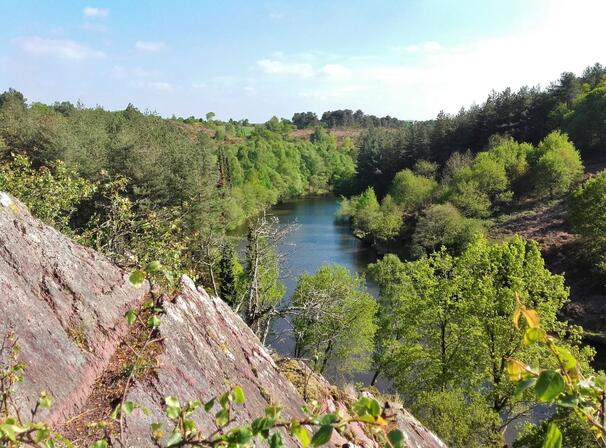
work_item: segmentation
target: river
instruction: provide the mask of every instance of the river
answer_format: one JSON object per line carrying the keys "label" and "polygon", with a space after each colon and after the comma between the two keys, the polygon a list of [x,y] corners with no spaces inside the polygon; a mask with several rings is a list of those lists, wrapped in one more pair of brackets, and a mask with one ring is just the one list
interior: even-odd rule
{"label": "river", "polygon": [[[296,228],[283,240],[278,248],[279,252],[287,256],[280,269],[284,275],[283,281],[286,287],[285,300],[287,304],[295,289],[298,276],[304,272],[314,273],[324,264],[339,264],[354,272],[365,274],[369,263],[376,261],[377,257],[376,251],[353,236],[350,227],[345,223],[337,222],[335,218],[338,205],[338,198],[330,196],[310,197],[284,202],[272,208],[270,214],[279,218],[281,227],[296,223]],[[292,355],[294,344],[289,331],[290,326],[286,318],[274,322],[274,334],[268,340],[269,345],[282,355]],[[367,278],[367,288],[373,295],[378,296],[378,287]]]}

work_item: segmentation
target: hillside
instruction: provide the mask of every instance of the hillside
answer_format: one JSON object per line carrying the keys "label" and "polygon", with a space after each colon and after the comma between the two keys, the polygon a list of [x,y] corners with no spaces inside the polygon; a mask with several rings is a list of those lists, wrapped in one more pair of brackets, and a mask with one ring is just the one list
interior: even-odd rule
{"label": "hillside", "polygon": [[[82,247],[33,217],[21,203],[3,192],[0,213],[0,305],[3,311],[0,323],[3,333],[11,329],[16,333],[21,351],[18,358],[25,363],[25,377],[16,390],[15,403],[23,416],[33,408],[41,391],[47,391],[55,402],[49,410],[44,410],[37,416],[74,441],[76,446],[88,446],[103,434],[102,428],[90,426],[90,422],[107,420],[122,397],[142,405],[124,418],[124,445],[135,447],[154,446],[148,426],[154,421],[170,426],[163,411],[165,397],[172,395],[182,400],[207,400],[226,391],[231,386],[240,385],[246,394],[246,403],[233,415],[233,424],[240,424],[263,414],[266,405],[280,405],[286,417],[301,417],[302,397],[278,366],[290,364],[288,378],[297,378],[291,364],[275,361],[244,322],[221,300],[211,296],[184,275],[176,294],[163,299],[161,323],[151,343],[142,345],[141,334],[145,326],[129,327],[123,316],[126,311],[139,305],[149,297],[149,287],[134,288],[127,280],[127,273],[116,267],[105,257],[90,249]],[[397,404],[386,404],[405,435],[408,447],[442,447],[446,446]],[[356,394],[336,390],[321,377],[314,375],[314,384],[325,391],[318,397],[324,411],[345,410]],[[347,444],[369,447],[377,445],[359,424],[352,423],[340,435],[333,433],[331,444],[338,447]],[[205,431],[211,432],[217,429],[214,421],[204,417],[200,422]],[[143,369],[129,376],[127,366],[143,365]],[[284,433],[284,445],[296,447],[296,442]],[[135,363],[133,352],[146,359],[144,363]],[[132,380],[129,387],[124,386],[126,378]]]}

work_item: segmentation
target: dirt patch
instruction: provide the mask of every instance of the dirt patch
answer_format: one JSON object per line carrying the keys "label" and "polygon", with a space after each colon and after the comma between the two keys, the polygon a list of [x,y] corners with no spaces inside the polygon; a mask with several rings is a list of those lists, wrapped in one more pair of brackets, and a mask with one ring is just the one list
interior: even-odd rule
{"label": "dirt patch", "polygon": [[[327,129],[328,133],[333,136],[334,136],[338,143],[340,143],[347,137],[355,139],[361,135],[365,130],[361,128],[336,128],[334,129]],[[315,129],[309,128],[307,129],[300,129],[296,130],[291,133],[292,136],[300,138],[309,139],[313,133]]]}
{"label": "dirt patch", "polygon": [[[56,429],[76,446],[92,446],[93,443],[109,434],[118,437],[119,433],[119,425],[117,421],[111,418],[111,414],[121,402],[127,380],[132,373],[131,385],[135,382],[144,382],[155,375],[158,357],[163,351],[162,344],[158,337],[157,331],[151,331],[146,322],[153,313],[149,309],[141,311],[127,336],[119,344],[106,369],[96,380],[93,389],[80,413],[65,422]],[[149,343],[150,336],[153,342]]]}

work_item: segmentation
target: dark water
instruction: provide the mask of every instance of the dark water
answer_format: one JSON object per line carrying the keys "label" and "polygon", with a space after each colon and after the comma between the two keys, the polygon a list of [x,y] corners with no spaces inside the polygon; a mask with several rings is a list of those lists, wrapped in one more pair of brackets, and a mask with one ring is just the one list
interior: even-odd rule
{"label": "dark water", "polygon": [[[297,224],[296,228],[281,244],[278,251],[287,257],[281,268],[285,276],[282,280],[285,284],[287,289],[284,300],[287,304],[294,291],[298,276],[304,272],[314,273],[324,264],[340,264],[355,272],[365,274],[369,263],[376,261],[377,257],[376,251],[353,236],[348,224],[335,221],[335,216],[338,206],[338,199],[332,196],[321,196],[289,201],[276,206],[269,212],[274,216],[278,217],[282,226]],[[268,340],[269,345],[282,355],[292,355],[294,344],[289,332],[290,326],[287,319],[281,319],[274,323],[273,333]],[[375,297],[378,293],[376,285],[367,279],[368,289]]]}

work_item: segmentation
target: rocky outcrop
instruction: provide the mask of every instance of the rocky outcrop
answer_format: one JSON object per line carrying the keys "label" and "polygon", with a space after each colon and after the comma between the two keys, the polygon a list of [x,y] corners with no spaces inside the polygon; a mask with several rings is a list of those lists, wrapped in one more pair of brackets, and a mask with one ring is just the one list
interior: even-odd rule
{"label": "rocky outcrop", "polygon": [[[5,195],[0,210],[0,332],[12,327],[19,339],[22,360],[26,363],[25,380],[17,390],[17,405],[26,413],[32,408],[40,391],[47,390],[54,399],[54,407],[41,417],[74,438],[77,446],[88,446],[90,434],[83,430],[87,422],[109,415],[119,394],[110,393],[114,381],[123,381],[124,357],[133,335],[123,316],[128,309],[138,307],[148,292],[147,286],[137,289],[127,282],[127,274],[101,255],[79,245],[32,217],[22,204]],[[135,376],[126,398],[146,407],[146,413],[141,408],[126,417],[124,436],[127,446],[136,447],[152,446],[149,425],[153,422],[166,422],[163,412],[165,396],[173,395],[184,401],[196,399],[205,401],[238,384],[246,392],[246,403],[234,413],[236,425],[261,415],[268,404],[279,404],[288,417],[301,417],[302,396],[243,321],[220,299],[210,296],[185,276],[177,296],[164,301],[158,343],[145,375]],[[443,443],[424,428],[403,409],[391,406],[400,427],[406,434],[412,447],[444,447]],[[376,446],[361,427],[350,427],[347,439],[334,434],[332,443],[336,446],[352,443],[359,446]],[[208,431],[214,431],[214,422],[200,413],[200,424]],[[341,409],[346,402],[326,402],[326,410]],[[285,434],[285,446],[297,446],[296,442]]]}

